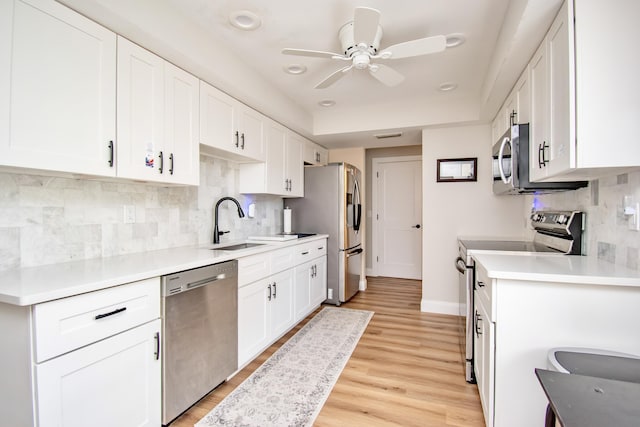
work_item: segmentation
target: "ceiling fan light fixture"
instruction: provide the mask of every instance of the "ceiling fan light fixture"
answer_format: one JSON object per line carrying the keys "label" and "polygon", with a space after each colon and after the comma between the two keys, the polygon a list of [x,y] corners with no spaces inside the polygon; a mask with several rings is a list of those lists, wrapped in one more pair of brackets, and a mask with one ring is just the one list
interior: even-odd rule
{"label": "ceiling fan light fixture", "polygon": [[457,84],[452,82],[446,82],[441,84],[440,83],[439,90],[445,92],[456,90],[455,89],[457,88]]}
{"label": "ceiling fan light fixture", "polygon": [[307,71],[307,67],[305,65],[299,64],[290,64],[282,68],[286,73],[294,75],[297,75],[305,73]]}
{"label": "ceiling fan light fixture", "polygon": [[251,31],[256,29],[261,26],[261,18],[256,14],[250,11],[246,10],[238,10],[230,13],[229,18],[231,25],[239,29],[246,31]]}
{"label": "ceiling fan light fixture", "polygon": [[451,48],[459,46],[463,44],[466,40],[465,36],[463,34],[459,33],[453,33],[455,34],[450,34],[446,36],[446,46],[447,48]]}
{"label": "ceiling fan light fixture", "polygon": [[336,103],[335,101],[331,100],[323,100],[318,103],[318,104],[323,107],[331,107],[335,105]]}

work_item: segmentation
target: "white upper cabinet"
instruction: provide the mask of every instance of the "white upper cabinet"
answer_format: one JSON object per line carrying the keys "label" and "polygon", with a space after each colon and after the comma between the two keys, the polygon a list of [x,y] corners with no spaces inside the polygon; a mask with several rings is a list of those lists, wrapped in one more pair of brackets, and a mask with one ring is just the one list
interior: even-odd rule
{"label": "white upper cabinet", "polygon": [[200,81],[200,145],[203,153],[239,162],[255,162],[264,161],[265,155],[263,128],[264,116],[241,103],[228,95],[205,82]]}
{"label": "white upper cabinet", "polygon": [[0,114],[0,165],[51,171],[108,176],[117,174],[112,155],[116,134],[116,35],[112,32],[52,0],[5,0],[0,3]]}
{"label": "white upper cabinet", "polygon": [[509,127],[518,124],[525,124],[530,122],[530,98],[529,69],[527,66],[521,75],[492,123],[492,140],[494,143],[507,131]]}
{"label": "white upper cabinet", "polygon": [[241,193],[258,194],[264,193],[278,195],[286,197],[303,197],[304,190],[303,142],[299,136],[273,120],[266,119],[264,128],[266,137],[266,159],[265,163],[245,164],[240,165],[240,183],[239,187]]}
{"label": "white upper cabinet", "polygon": [[547,50],[546,45],[544,42],[534,55],[529,65],[530,74],[531,104],[530,141],[530,180],[535,181],[545,177],[547,172],[549,140],[548,130],[549,128],[549,106],[548,99]]}
{"label": "white upper cabinet", "polygon": [[[619,40],[640,40],[640,28],[636,24],[640,11],[640,2],[617,0],[606,4],[593,0],[575,2],[568,0],[564,4],[546,36],[540,49],[545,49],[544,77],[548,80],[546,86],[536,85],[533,68],[539,56],[534,57],[532,64],[532,123],[534,127],[531,158],[531,174],[534,179],[555,181],[570,180],[588,180],[640,167],[640,145],[636,141],[630,125],[636,121],[638,113],[640,62],[640,52]],[[543,116],[543,125],[537,125],[536,107]],[[544,75],[541,67],[538,77]]]}
{"label": "white upper cabinet", "polygon": [[197,185],[199,180],[198,123],[198,79],[168,63],[158,56],[118,36],[118,105],[117,109],[118,123],[117,164],[119,177],[155,182]]}
{"label": "white upper cabinet", "polygon": [[328,150],[325,148],[306,139],[304,139],[304,145],[303,160],[305,165],[326,165],[328,162]]}
{"label": "white upper cabinet", "polygon": [[168,154],[167,172],[171,182],[182,184],[199,185],[199,179],[199,85],[199,79],[170,63],[164,62],[165,98],[165,113],[164,117],[165,129],[165,147]]}

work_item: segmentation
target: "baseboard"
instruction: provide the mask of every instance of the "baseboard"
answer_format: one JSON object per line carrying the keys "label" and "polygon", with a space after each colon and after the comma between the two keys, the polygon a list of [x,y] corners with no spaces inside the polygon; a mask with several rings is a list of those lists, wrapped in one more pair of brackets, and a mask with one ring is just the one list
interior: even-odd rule
{"label": "baseboard", "polygon": [[427,312],[441,314],[455,315],[459,315],[460,311],[460,304],[451,302],[441,301],[430,301],[422,298],[420,308],[422,312]]}
{"label": "baseboard", "polygon": [[366,278],[361,278],[359,282],[359,290],[362,291],[366,291],[367,287],[367,282]]}

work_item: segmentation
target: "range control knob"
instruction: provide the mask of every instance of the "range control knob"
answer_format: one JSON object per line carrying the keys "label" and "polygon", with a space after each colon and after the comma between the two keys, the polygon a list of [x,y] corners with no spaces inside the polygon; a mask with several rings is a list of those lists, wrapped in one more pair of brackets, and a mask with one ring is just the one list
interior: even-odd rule
{"label": "range control knob", "polygon": [[563,214],[562,214],[558,216],[558,221],[557,219],[558,224],[565,224],[567,219],[567,217]]}

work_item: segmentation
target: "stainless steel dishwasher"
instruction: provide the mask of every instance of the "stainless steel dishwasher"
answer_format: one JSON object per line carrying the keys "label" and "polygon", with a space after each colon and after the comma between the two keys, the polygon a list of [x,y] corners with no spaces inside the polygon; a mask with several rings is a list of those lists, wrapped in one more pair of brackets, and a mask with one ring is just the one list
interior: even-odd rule
{"label": "stainless steel dishwasher", "polygon": [[162,329],[163,333],[162,348],[163,361],[162,372],[162,422],[165,426],[221,383],[231,374],[237,370],[237,268],[238,264],[236,260],[162,276]]}

